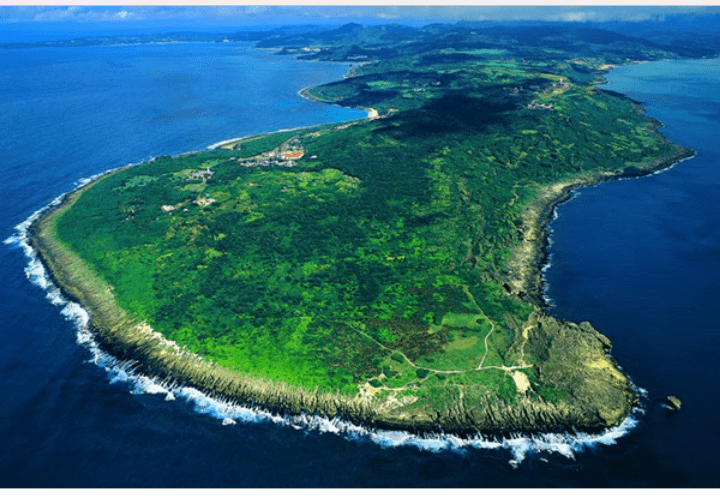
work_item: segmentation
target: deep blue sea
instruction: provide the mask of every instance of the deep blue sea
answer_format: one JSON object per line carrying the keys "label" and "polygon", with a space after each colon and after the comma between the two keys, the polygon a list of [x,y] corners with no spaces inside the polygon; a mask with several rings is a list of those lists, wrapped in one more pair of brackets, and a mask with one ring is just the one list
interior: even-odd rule
{"label": "deep blue sea", "polygon": [[[553,224],[547,292],[556,315],[575,321],[588,320],[615,342],[613,354],[647,396],[642,407],[621,427],[593,438],[585,435],[505,439],[418,438],[408,434],[370,431],[342,422],[310,417],[282,418],[216,401],[191,389],[175,389],[133,372],[131,363],[117,361],[96,347],[82,310],[59,295],[22,241],[23,221],[84,179],[109,169],[161,155],[201,149],[221,140],[284,128],[360,118],[366,113],[307,101],[296,94],[303,87],[342,78],[348,65],[299,61],[237,44],[172,44],[164,45],[0,50],[0,240],[7,239],[0,249],[0,487],[717,487],[720,417],[717,382],[720,339],[716,323],[720,277],[720,147],[720,61],[651,62],[613,70],[609,87],[644,103],[649,114],[668,124],[663,132],[673,140],[698,150],[696,157],[658,175],[584,189],[560,208]],[[668,393],[683,399],[683,410],[673,414],[659,402]]]}

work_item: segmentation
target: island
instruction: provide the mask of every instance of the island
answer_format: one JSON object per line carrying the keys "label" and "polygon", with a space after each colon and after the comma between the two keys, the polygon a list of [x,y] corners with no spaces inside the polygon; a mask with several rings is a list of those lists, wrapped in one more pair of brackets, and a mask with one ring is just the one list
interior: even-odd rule
{"label": "island", "polygon": [[621,424],[639,399],[633,384],[611,356],[611,342],[586,322],[578,324],[550,317],[543,300],[541,268],[546,259],[546,228],[554,208],[579,187],[655,172],[692,155],[692,151],[667,141],[637,102],[597,87],[611,66],[643,60],[686,56],[671,46],[605,31],[570,27],[503,27],[432,25],[423,28],[347,25],[333,30],[273,31],[227,35],[223,43],[243,40],[301,58],[354,62],[345,79],[301,91],[306,98],[370,111],[367,119],[231,140],[206,151],[170,156],[110,172],[71,194],[32,224],[31,241],[61,289],[88,309],[96,335],[109,353],[134,362],[146,374],[276,412],[341,417],[371,427],[457,434],[571,431],[598,431]]}

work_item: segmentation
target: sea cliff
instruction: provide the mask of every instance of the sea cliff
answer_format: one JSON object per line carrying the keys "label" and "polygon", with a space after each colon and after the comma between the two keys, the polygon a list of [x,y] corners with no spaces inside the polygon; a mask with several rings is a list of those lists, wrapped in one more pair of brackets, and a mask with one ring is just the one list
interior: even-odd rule
{"label": "sea cliff", "polygon": [[513,405],[489,398],[482,407],[466,408],[461,397],[440,410],[408,410],[400,404],[394,407],[357,398],[295,387],[230,370],[180,348],[144,323],[129,318],[115,303],[111,288],[105,284],[70,250],[51,236],[54,219],[77,197],[78,193],[69,195],[61,206],[40,218],[31,228],[31,242],[65,295],[78,301],[91,313],[91,326],[102,347],[119,358],[137,362],[139,371],[182,385],[189,385],[240,403],[264,408],[273,412],[294,414],[303,413],[341,417],[366,426],[422,432],[447,432],[470,434],[480,431],[498,433],[559,431],[577,429],[594,431],[620,424],[636,401],[630,380],[618,370],[608,355],[610,342],[586,323],[580,325],[558,321],[538,311],[530,317],[524,336],[527,344],[542,351],[560,354],[575,371],[571,374],[549,370],[547,377],[561,383],[570,379],[574,384],[573,398],[555,404],[521,395]]}
{"label": "sea cliff", "polygon": [[345,80],[301,91],[304,97],[370,111],[368,120],[282,132],[216,144],[217,150],[159,159],[110,174],[75,192],[32,224],[31,241],[59,287],[88,310],[97,338],[112,355],[135,362],[143,373],[280,413],[334,415],[373,427],[455,433],[597,430],[620,425],[638,401],[632,383],[611,357],[611,342],[591,326],[552,319],[544,310],[542,267],[546,261],[547,227],[555,208],[577,189],[620,177],[641,176],[661,170],[693,154],[669,142],[658,132],[661,124],[644,116],[637,103],[598,89],[564,66],[505,69],[488,63],[471,67],[430,57],[426,62],[404,61],[416,70],[401,73],[384,64],[363,66]]}
{"label": "sea cliff", "polygon": [[143,372],[250,405],[256,405],[280,413],[303,413],[342,417],[367,426],[425,432],[441,431],[468,434],[479,431],[496,433],[562,431],[579,429],[593,431],[619,425],[638,401],[631,382],[609,355],[611,347],[609,340],[586,323],[578,324],[556,320],[542,312],[541,281],[540,269],[547,244],[544,230],[556,205],[567,199],[572,189],[605,181],[618,176],[635,176],[661,170],[693,153],[678,146],[674,153],[639,170],[633,169],[618,173],[602,173],[555,184],[540,191],[524,212],[523,239],[514,256],[513,266],[508,276],[509,292],[539,307],[517,331],[514,350],[538,355],[546,360],[546,364],[538,366],[539,378],[571,393],[560,393],[553,401],[528,395],[519,389],[514,404],[489,396],[479,404],[466,405],[462,393],[442,407],[413,407],[411,403],[394,400],[378,400],[361,394],[355,397],[292,386],[226,368],[190,352],[165,338],[146,323],[131,318],[117,305],[112,290],[87,264],[54,235],[55,222],[92,184],[68,195],[60,206],[43,215],[31,227],[31,243],[65,294],[81,303],[91,314],[91,322],[98,340],[112,354],[126,360],[135,360]]}

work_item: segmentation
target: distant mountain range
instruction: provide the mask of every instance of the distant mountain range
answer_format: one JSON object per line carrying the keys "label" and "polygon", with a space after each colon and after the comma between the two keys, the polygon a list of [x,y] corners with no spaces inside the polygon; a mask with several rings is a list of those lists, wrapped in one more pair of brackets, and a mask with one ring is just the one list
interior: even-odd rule
{"label": "distant mountain range", "polygon": [[424,53],[439,48],[460,50],[477,49],[500,49],[512,51],[516,56],[535,54],[539,49],[556,51],[559,57],[586,56],[601,52],[614,54],[617,59],[654,59],[666,57],[680,57],[699,58],[720,54],[720,15],[672,15],[664,21],[588,23],[518,23],[460,22],[453,24],[431,24],[418,28],[398,24],[368,25],[349,23],[339,27],[330,28],[319,25],[298,25],[266,30],[245,30],[232,33],[203,33],[181,32],[159,34],[86,37],[60,41],[3,43],[0,47],[11,48],[34,46],[78,46],[178,42],[203,42],[248,41],[266,48],[281,47],[288,51],[306,50],[305,58],[333,60],[386,59]]}

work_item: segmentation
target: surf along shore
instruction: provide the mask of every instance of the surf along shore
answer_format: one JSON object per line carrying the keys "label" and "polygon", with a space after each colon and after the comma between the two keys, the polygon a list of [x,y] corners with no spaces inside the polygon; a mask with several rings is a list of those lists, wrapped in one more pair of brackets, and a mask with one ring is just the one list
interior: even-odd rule
{"label": "surf along shore", "polygon": [[[559,340],[554,349],[568,349],[568,356],[577,362],[578,375],[588,382],[577,391],[577,403],[554,404],[530,400],[520,392],[516,405],[509,405],[500,400],[490,403],[482,410],[464,410],[462,402],[451,404],[443,411],[408,412],[375,402],[362,392],[354,397],[297,387],[228,369],[178,346],[141,320],[133,319],[117,305],[111,287],[55,235],[56,220],[102,177],[66,196],[60,205],[49,210],[31,225],[29,235],[31,244],[64,294],[80,303],[90,314],[91,326],[101,346],[111,354],[123,360],[136,361],[141,372],[180,385],[188,385],[243,405],[257,406],[279,414],[316,414],[347,419],[361,425],[418,432],[441,432],[471,434],[481,431],[497,433],[559,431],[576,429],[596,431],[621,424],[637,401],[632,384],[608,355],[611,346],[609,340],[586,323],[578,325],[553,319],[543,312],[541,269],[546,260],[547,242],[546,228],[557,205],[567,200],[575,189],[623,177],[643,176],[665,169],[695,154],[689,149],[677,145],[671,154],[640,167],[628,167],[621,171],[604,171],[565,180],[540,188],[522,215],[522,239],[513,252],[505,285],[507,292],[538,307],[517,334],[518,340],[525,342],[551,336]],[[663,124],[653,120],[656,135]],[[235,140],[216,143],[213,147],[217,147]],[[375,119],[371,111],[367,120]]]}

